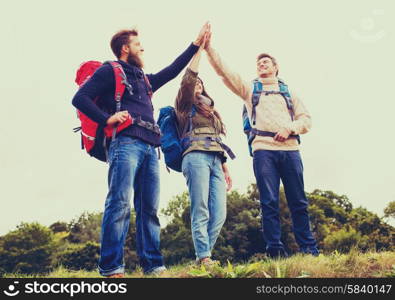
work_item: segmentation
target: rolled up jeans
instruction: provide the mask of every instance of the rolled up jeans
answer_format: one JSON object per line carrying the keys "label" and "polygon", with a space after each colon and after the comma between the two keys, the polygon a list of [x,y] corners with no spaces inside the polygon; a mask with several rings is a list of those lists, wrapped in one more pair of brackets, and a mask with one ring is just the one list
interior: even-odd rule
{"label": "rolled up jeans", "polygon": [[109,146],[109,164],[108,181],[109,189],[106,200],[102,224],[99,269],[100,274],[104,276],[124,272],[125,267],[124,260],[124,245],[130,222],[130,200],[133,195],[136,218],[136,235],[137,253],[144,272],[148,272],[163,265],[163,260],[160,250],[160,224],[157,214],[159,203],[159,169],[157,153],[154,147],[137,138],[126,136],[118,136]]}

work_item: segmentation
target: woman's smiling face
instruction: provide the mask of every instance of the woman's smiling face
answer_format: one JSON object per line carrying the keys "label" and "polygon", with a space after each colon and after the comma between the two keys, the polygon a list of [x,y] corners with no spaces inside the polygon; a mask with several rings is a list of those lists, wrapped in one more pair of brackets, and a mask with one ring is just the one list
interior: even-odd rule
{"label": "woman's smiling face", "polygon": [[198,78],[195,85],[195,95],[197,96],[202,94],[203,90],[203,85],[202,83]]}

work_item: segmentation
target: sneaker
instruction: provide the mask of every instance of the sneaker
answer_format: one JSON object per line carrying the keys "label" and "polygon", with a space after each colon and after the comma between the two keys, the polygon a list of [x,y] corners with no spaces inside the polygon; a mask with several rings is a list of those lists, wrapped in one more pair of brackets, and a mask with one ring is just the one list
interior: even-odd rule
{"label": "sneaker", "polygon": [[126,276],[122,273],[117,273],[113,274],[105,276],[103,277],[110,278],[123,278]]}
{"label": "sneaker", "polygon": [[151,270],[150,271],[145,274],[147,275],[154,275],[158,276],[164,273],[167,269],[165,266],[158,266],[160,267],[156,267]]}

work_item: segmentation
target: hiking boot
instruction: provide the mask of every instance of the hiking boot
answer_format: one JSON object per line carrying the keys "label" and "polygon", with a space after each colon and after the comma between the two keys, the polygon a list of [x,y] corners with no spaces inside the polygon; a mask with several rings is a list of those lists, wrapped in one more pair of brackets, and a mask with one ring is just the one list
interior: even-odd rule
{"label": "hiking boot", "polygon": [[107,278],[123,278],[125,277],[124,273],[115,273],[117,274],[113,274],[105,276]]}
{"label": "hiking boot", "polygon": [[203,257],[205,258],[197,259],[196,260],[196,264],[199,266],[204,265],[202,266],[208,267],[212,267],[216,265],[219,265],[219,261],[215,260],[213,260],[209,257]]}
{"label": "hiking boot", "polygon": [[268,257],[273,259],[288,258],[289,256],[287,252],[282,248],[268,248],[266,251],[266,253]]}

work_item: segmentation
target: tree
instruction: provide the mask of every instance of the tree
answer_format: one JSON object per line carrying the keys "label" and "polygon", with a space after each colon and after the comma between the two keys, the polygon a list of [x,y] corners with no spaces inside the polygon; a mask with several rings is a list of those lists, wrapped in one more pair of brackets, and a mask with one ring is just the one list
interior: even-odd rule
{"label": "tree", "polygon": [[[102,213],[85,213],[68,224],[58,221],[48,228],[37,223],[23,223],[6,235],[0,237],[0,272],[44,273],[61,264],[71,269],[83,269],[92,270],[96,269],[99,257],[99,249]],[[361,251],[370,250],[395,250],[394,242],[395,228],[385,222],[374,213],[362,207],[354,208],[346,196],[340,196],[331,191],[316,190],[306,195],[310,203],[309,212],[312,231],[322,252],[338,251],[347,252],[356,247]],[[235,263],[264,258],[265,246],[261,226],[261,211],[258,190],[256,184],[252,184],[244,194],[234,191],[227,194],[227,218],[213,251],[213,258],[218,259],[222,262],[231,261]],[[166,208],[161,211],[169,220],[167,226],[161,230],[161,248],[167,265],[172,265],[187,262],[196,259],[192,240],[189,198],[188,193],[184,192],[171,200]],[[283,189],[280,188],[280,216],[282,241],[287,251],[292,254],[298,251],[292,228],[292,220]],[[135,269],[139,262],[137,254],[135,214],[132,210],[128,233],[126,237],[124,258],[127,269]],[[385,210],[385,217],[394,217],[394,205],[392,201]]]}
{"label": "tree", "polygon": [[[339,195],[331,191],[322,191],[317,189],[311,193],[307,193],[307,197],[310,203],[309,212],[312,230],[320,249],[325,252],[336,250],[347,252],[355,246],[364,251],[369,249],[382,250],[390,250],[394,248],[395,228],[381,221],[377,215],[363,208],[354,208],[348,198],[344,195]],[[265,251],[265,243],[263,239],[261,228],[261,216],[258,190],[256,184],[252,184],[248,189],[247,193],[243,194],[233,191],[227,195],[227,218],[218,239],[213,252],[213,257],[222,261],[242,262],[254,257],[261,257],[260,253]],[[162,248],[166,263],[173,264],[193,260],[195,256],[192,240],[190,225],[190,210],[187,192],[169,201],[169,206],[162,212],[171,220],[162,232]],[[298,247],[296,243],[292,229],[292,220],[283,188],[280,188],[280,217],[282,237],[281,239],[287,251],[292,254],[298,251]]]}
{"label": "tree", "polygon": [[89,241],[93,241],[99,244],[100,240],[101,223],[102,221],[103,213],[91,213],[85,212],[77,219],[72,220],[68,226],[70,234],[67,238],[69,242],[76,243],[85,243]]}
{"label": "tree", "polygon": [[310,194],[311,195],[317,195],[325,198],[328,199],[339,207],[340,207],[349,213],[352,209],[353,208],[352,204],[346,195],[339,195],[331,191],[324,191],[317,189]]}
{"label": "tree", "polygon": [[124,257],[125,265],[127,269],[134,269],[138,266],[139,262],[138,255],[137,257],[136,232],[136,215],[134,211],[131,211],[131,214],[129,227],[125,242]]}
{"label": "tree", "polygon": [[395,218],[395,201],[392,201],[391,203],[390,201],[384,211],[384,217],[387,218]]}
{"label": "tree", "polygon": [[214,257],[222,261],[230,260],[231,261],[246,261],[253,255],[263,251],[265,247],[260,224],[260,210],[259,197],[256,192],[256,185],[252,185],[246,195],[241,194],[237,191],[233,191],[227,195],[227,218],[223,227],[219,238],[213,252]]}
{"label": "tree", "polygon": [[352,205],[346,196],[340,196],[331,191],[323,191],[316,189],[311,193],[307,193],[307,197],[309,200],[311,206],[315,205],[316,206],[323,211],[325,218],[329,218],[330,222],[338,226],[348,223],[348,215],[352,209]]}
{"label": "tree", "polygon": [[[247,260],[252,255],[261,251],[264,245],[260,229],[259,204],[255,200],[240,194],[236,190],[227,195],[227,219],[215,246],[213,253],[213,257],[222,261],[230,260],[235,261]],[[171,221],[162,232],[162,250],[165,257],[165,261],[170,264],[174,264],[192,260],[194,260],[195,256],[191,233],[190,212],[190,208],[187,193],[183,193],[181,196],[177,196],[169,202],[168,208],[162,211],[166,216],[171,217]]]}
{"label": "tree", "polygon": [[[71,229],[67,239],[70,242],[62,246],[62,251],[56,256],[60,263],[69,268],[77,270],[82,269],[93,270],[97,268],[100,254],[100,237],[102,213],[88,213],[84,212],[77,220],[73,220],[68,227]],[[138,265],[138,259],[136,251],[136,238],[135,213],[131,211],[130,223],[125,243],[124,254],[124,259],[126,268],[133,269]]]}
{"label": "tree", "polygon": [[175,264],[194,259],[194,249],[192,239],[190,223],[190,212],[189,197],[187,192],[185,192],[180,195],[174,197],[169,203],[166,209],[162,209],[162,213],[171,220],[161,232],[161,245],[162,253],[167,264]]}
{"label": "tree", "polygon": [[63,232],[67,232],[68,230],[68,224],[65,222],[61,222],[59,221],[54,223],[49,227],[54,233]]}

